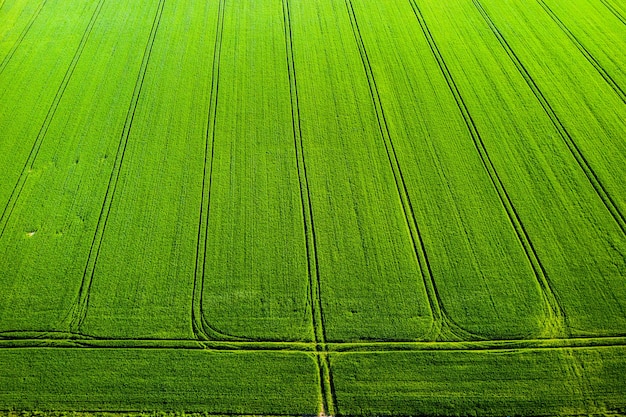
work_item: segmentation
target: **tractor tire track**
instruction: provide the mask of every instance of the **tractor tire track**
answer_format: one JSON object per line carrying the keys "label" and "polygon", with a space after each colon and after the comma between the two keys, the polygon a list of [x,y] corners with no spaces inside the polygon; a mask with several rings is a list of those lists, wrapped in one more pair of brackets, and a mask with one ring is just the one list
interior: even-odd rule
{"label": "tractor tire track", "polygon": [[[80,344],[74,347],[117,349],[164,349],[188,346],[215,351],[246,352],[301,352],[319,356],[327,353],[318,351],[315,343],[288,342],[199,341],[194,338],[177,339],[157,338],[115,338],[93,337],[57,331],[23,331],[0,331],[0,348],[63,347],[70,343]],[[327,343],[326,347],[329,355],[349,353],[394,352],[479,351],[477,352],[556,350],[570,350],[611,347],[626,347],[626,335],[606,337],[581,337],[554,339],[530,339],[500,340],[428,342],[348,342]]]}
{"label": "tractor tire track", "polygon": [[562,122],[517,55],[508,43],[484,8],[478,0],[472,0],[474,4],[483,17],[509,57],[513,62],[559,133],[559,134],[583,171],[596,192],[620,228],[622,233],[626,235],[626,219],[596,174],[580,149]]}
{"label": "tractor tire track", "polygon": [[409,0],[417,20],[442,73],[454,98],[476,148],[477,152],[488,175],[496,191],[528,260],[533,270],[536,280],[542,291],[542,295],[548,309],[547,321],[542,336],[549,337],[555,337],[562,336],[567,334],[566,326],[567,320],[565,313],[554,291],[551,283],[517,211],[497,172],[477,127],[446,63],[418,5],[415,0]]}
{"label": "tractor tire track", "polygon": [[421,273],[424,286],[426,290],[434,323],[431,329],[423,338],[435,340],[456,339],[462,340],[469,339],[480,339],[480,336],[470,333],[454,322],[446,310],[436,285],[433,275],[424,240],[414,213],[413,205],[397,154],[393,143],[370,61],[351,0],[345,0],[346,7],[349,15],[355,41],[357,43],[364,71],[367,77],[370,95],[376,115],[380,134],[390,163],[407,226],[410,232],[414,254],[417,260]]}
{"label": "tractor tire track", "polygon": [[543,0],[536,0],[540,5],[560,28],[568,37],[577,48],[610,86],[619,97],[625,105],[626,103],[626,93],[621,87],[602,66],[597,60],[568,28],[564,23]]}
{"label": "tractor tire track", "polygon": [[596,174],[580,149],[550,104],[533,79],[529,72],[525,67],[515,52],[508,43],[484,8],[479,0],[473,0],[474,4],[481,14],[504,49],[517,68],[551,120],[563,140],[581,168],[598,195],[624,234],[626,235],[626,219]]}
{"label": "tractor tire track", "polygon": [[[40,12],[46,4],[48,0],[43,0],[39,5],[35,11],[33,15],[10,50],[3,60],[0,64],[0,75],[2,74],[9,62],[12,58],[15,53],[30,30],[32,26],[39,16]],[[5,0],[0,4],[0,8],[4,7]]]}
{"label": "tractor tire track", "polygon": [[605,7],[619,20],[624,24],[626,25],[626,18],[611,4],[606,0],[600,0]]}
{"label": "tractor tire track", "polygon": [[205,135],[204,166],[203,170],[202,195],[198,228],[198,234],[191,314],[191,320],[193,332],[198,340],[244,341],[248,339],[231,335],[220,331],[208,322],[205,315],[204,306],[205,273],[206,265],[206,253],[208,241],[208,230],[213,172],[215,136],[215,129],[217,117],[220,63],[224,28],[225,0],[220,0],[218,4],[218,18],[216,26],[216,34],[212,65],[212,77],[210,91],[210,97]]}
{"label": "tractor tire track", "polygon": [[310,189],[308,182],[308,177],[301,126],[299,98],[294,53],[291,14],[289,0],[282,0],[283,8],[283,19],[286,53],[286,61],[290,84],[290,92],[294,146],[300,193],[306,249],[309,286],[309,297],[311,305],[311,322],[313,327],[317,364],[319,372],[322,403],[321,408],[321,415],[336,415],[336,396],[334,388],[332,372],[326,346],[326,332],[321,295],[321,280],[318,267],[318,258],[317,243]]}
{"label": "tractor tire track", "polygon": [[0,238],[4,234],[10,218],[23,190],[31,170],[37,157],[50,125],[55,115],[68,85],[91,34],[92,30],[99,15],[105,0],[100,0],[83,34],[78,47],[65,73],[62,81],[57,91],[40,129],[36,137],[27,159],[9,198],[0,216]]}
{"label": "tractor tire track", "polygon": [[113,167],[111,172],[103,202],[92,241],[76,303],[71,312],[69,327],[71,332],[80,334],[80,329],[87,315],[90,293],[95,273],[95,269],[104,235],[119,179],[127,145],[146,74],[157,32],[159,27],[165,4],[165,0],[159,0],[148,41],[145,47],[141,65],[137,78],[119,142]]}

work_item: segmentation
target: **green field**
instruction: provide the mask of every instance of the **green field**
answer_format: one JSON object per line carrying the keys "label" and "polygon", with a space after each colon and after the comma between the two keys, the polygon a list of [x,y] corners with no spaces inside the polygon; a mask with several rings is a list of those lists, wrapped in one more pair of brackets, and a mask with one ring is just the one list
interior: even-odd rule
{"label": "green field", "polygon": [[44,411],[113,412],[194,412],[209,415],[384,415],[475,416],[626,415],[626,3],[613,0],[0,0],[0,412]]}

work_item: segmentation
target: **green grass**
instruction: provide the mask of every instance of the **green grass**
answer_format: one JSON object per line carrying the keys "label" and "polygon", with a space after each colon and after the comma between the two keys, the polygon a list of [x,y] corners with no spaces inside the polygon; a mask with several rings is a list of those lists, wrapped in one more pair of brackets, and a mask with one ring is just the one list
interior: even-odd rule
{"label": "green grass", "polygon": [[111,0],[0,0],[0,413],[204,413],[208,415],[614,415],[626,413],[626,187],[626,54],[626,9],[617,0],[449,0],[366,1],[362,0],[138,0],[124,3]]}
{"label": "green grass", "polygon": [[280,354],[265,352],[214,353],[201,350],[173,350],[151,349],[146,350],[106,349],[33,349],[26,355],[17,350],[3,350],[0,354],[3,363],[12,363],[11,368],[0,374],[0,402],[10,409],[73,411],[78,410],[140,411],[148,408],[174,411],[201,410],[210,405],[211,412],[217,414],[315,414],[318,397],[315,362],[305,354]]}
{"label": "green grass", "polygon": [[[623,404],[619,407],[623,393],[616,393],[606,382],[624,385],[624,353],[622,348],[604,348],[600,349],[524,351],[434,352],[350,354],[333,358],[331,363],[337,373],[338,406],[346,415],[430,415],[435,416],[468,415],[494,416],[503,415],[576,415],[582,410],[591,413],[615,413],[624,412]],[[586,377],[582,381],[578,376],[583,366]]]}

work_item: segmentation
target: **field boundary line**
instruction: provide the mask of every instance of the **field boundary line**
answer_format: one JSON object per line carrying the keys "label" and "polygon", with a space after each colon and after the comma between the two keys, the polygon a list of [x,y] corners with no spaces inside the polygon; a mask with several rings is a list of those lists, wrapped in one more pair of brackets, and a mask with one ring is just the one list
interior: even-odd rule
{"label": "field boundary line", "polygon": [[292,21],[289,0],[282,0],[283,10],[283,19],[286,53],[287,68],[289,77],[293,135],[303,220],[307,261],[307,267],[309,286],[309,295],[311,306],[311,321],[313,329],[315,343],[316,357],[320,380],[320,389],[322,401],[321,408],[321,415],[337,415],[336,400],[332,371],[327,353],[326,342],[326,332],[321,295],[321,280],[318,267],[318,256],[317,243],[310,189],[308,183],[308,177],[302,133],[299,99],[293,44]]}
{"label": "field boundary line", "polygon": [[550,349],[566,349],[620,347],[626,347],[626,336],[589,337],[544,339],[490,340],[474,341],[431,341],[418,342],[414,341],[400,342],[348,342],[326,343],[323,351],[316,343],[294,342],[261,342],[221,341],[200,341],[196,339],[125,339],[82,337],[78,335],[65,339],[61,333],[56,338],[53,332],[42,332],[40,337],[10,338],[0,337],[0,349],[54,348],[117,349],[190,349],[214,351],[243,352],[270,352],[303,353],[311,354],[323,359],[333,354],[348,353],[388,352],[455,351],[516,351]]}
{"label": "field boundary line", "polygon": [[494,34],[505,51],[520,73],[550,119],[568,148],[601,200],[620,228],[622,233],[626,235],[626,219],[598,177],[580,149],[534,80],[515,52],[506,40],[482,5],[479,0],[472,0],[474,4]]}
{"label": "field boundary line", "polygon": [[216,25],[216,35],[213,53],[211,86],[205,133],[205,141],[201,204],[198,225],[198,239],[196,249],[196,263],[194,271],[194,280],[191,313],[192,330],[198,340],[238,340],[243,341],[247,339],[227,334],[217,329],[208,322],[205,316],[204,307],[205,270],[206,266],[206,253],[208,238],[208,230],[213,174],[214,147],[215,141],[215,130],[217,115],[219,84],[219,78],[222,43],[224,28],[225,0],[218,0],[218,17]]}
{"label": "field boundary line", "polygon": [[607,0],[600,0],[603,5],[619,20],[624,24],[626,25],[626,18]]}
{"label": "field boundary line", "polygon": [[415,216],[413,206],[391,135],[367,50],[364,43],[354,8],[351,0],[345,0],[346,5],[355,41],[358,47],[364,71],[367,78],[370,96],[375,112],[378,124],[379,132],[383,141],[394,178],[401,205],[411,240],[415,257],[422,276],[422,282],[426,291],[433,319],[433,328],[420,338],[428,340],[447,339],[481,339],[480,335],[475,335],[459,326],[448,314],[434,279],[424,240],[423,240],[419,225]]}
{"label": "field boundary line", "polygon": [[151,30],[144,52],[140,69],[138,73],[133,92],[120,138],[112,171],[110,175],[103,203],[101,208],[86,264],[84,269],[83,276],[76,302],[68,318],[70,331],[80,334],[80,329],[87,315],[90,293],[95,273],[95,267],[100,251],[106,227],[119,179],[127,145],[143,85],[153,47],[165,4],[165,0],[159,0]]}
{"label": "field boundary line", "polygon": [[28,157],[23,166],[22,170],[7,202],[0,216],[0,237],[3,236],[10,218],[23,190],[27,180],[49,128],[64,94],[91,34],[91,32],[99,15],[105,0],[100,0],[96,7],[86,28],[82,36],[81,40],[67,69],[60,85],[50,106],[29,153]]}
{"label": "field boundary line", "polygon": [[[24,39],[39,16],[40,12],[47,3],[48,0],[43,0],[39,5],[30,19],[26,27],[21,31],[20,35],[11,48],[0,64],[0,75],[2,74],[9,62],[12,58],[14,54],[21,44]],[[6,0],[3,0],[0,5],[1,9],[4,5]]]}
{"label": "field boundary line", "polygon": [[546,336],[561,336],[567,334],[567,318],[543,266],[537,254],[533,244],[509,195],[490,157],[481,135],[476,125],[457,85],[443,57],[420,9],[415,0],[409,0],[417,20],[458,107],[484,168],[490,179],[529,262],[531,266],[547,307],[548,319],[543,331]]}
{"label": "field boundary line", "polygon": [[589,51],[569,29],[565,24],[550,7],[546,4],[544,0],[536,0],[552,19],[568,37],[577,48],[585,57],[589,62],[609,85],[619,97],[624,104],[626,104],[626,94],[621,87]]}

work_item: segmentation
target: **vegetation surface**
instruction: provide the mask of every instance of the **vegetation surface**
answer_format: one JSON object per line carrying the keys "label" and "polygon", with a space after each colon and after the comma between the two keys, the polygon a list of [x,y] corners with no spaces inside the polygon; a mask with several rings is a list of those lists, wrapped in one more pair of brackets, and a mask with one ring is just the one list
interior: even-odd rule
{"label": "vegetation surface", "polygon": [[113,412],[152,411],[271,415],[585,415],[626,413],[626,6],[618,0],[0,0],[0,411]]}

